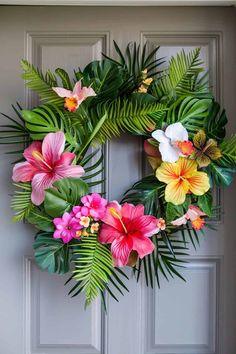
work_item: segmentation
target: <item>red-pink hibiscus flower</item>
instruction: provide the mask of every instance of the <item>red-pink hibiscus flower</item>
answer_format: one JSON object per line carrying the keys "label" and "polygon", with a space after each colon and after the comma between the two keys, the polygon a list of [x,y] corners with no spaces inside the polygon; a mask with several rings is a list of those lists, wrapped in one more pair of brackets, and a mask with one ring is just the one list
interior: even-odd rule
{"label": "red-pink hibiscus flower", "polygon": [[105,216],[102,219],[103,223],[98,238],[101,243],[107,244],[111,243],[111,250],[115,265],[118,266],[125,266],[128,262],[129,256],[132,250],[136,251],[141,259],[154,251],[154,245],[149,238],[158,231],[157,226],[157,219],[153,216],[144,215],[144,206],[140,204],[136,206],[126,203],[121,206],[115,201],[108,204]]}
{"label": "red-pink hibiscus flower", "polygon": [[38,141],[33,142],[29,147],[25,149],[23,155],[27,161],[16,164],[13,169],[13,174],[12,178],[14,182],[25,182],[32,181],[32,192],[31,196],[32,202],[36,205],[40,205],[43,201],[45,197],[45,189],[51,187],[54,182],[65,177],[81,177],[84,173],[84,169],[80,166],[71,164],[76,155],[69,152],[64,152],[65,142],[64,132],[48,133],[42,142]]}

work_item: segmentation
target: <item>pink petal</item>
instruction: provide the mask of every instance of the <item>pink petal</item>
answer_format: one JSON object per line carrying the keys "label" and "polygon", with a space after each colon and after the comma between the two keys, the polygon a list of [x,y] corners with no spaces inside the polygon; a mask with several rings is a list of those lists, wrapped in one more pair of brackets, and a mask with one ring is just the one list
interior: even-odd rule
{"label": "pink petal", "polygon": [[107,205],[105,216],[101,219],[104,223],[111,226],[117,230],[121,233],[123,233],[123,227],[119,219],[114,217],[110,210],[110,209],[114,209],[119,213],[121,214],[121,207],[117,201],[113,201]]}
{"label": "pink petal", "polygon": [[201,211],[201,209],[193,205],[190,205],[188,210],[186,214],[186,217],[192,221],[193,221],[200,216],[204,216],[206,215],[205,213]]}
{"label": "pink petal", "polygon": [[121,267],[126,265],[128,261],[130,252],[131,252],[133,244],[133,242],[131,238],[127,236],[119,236],[121,237],[115,239],[112,243],[111,248],[111,252],[115,262],[115,266]]}
{"label": "pink petal", "polygon": [[128,229],[129,230],[136,230],[143,234],[143,236],[149,237],[158,232],[157,221],[157,220],[154,216],[144,215],[136,219],[135,219],[129,224]]}
{"label": "pink petal", "polygon": [[25,162],[18,163],[14,166],[13,171],[13,173],[12,178],[14,182],[26,182],[31,181],[33,177],[38,170],[28,162],[27,161]]}
{"label": "pink petal", "polygon": [[32,191],[31,198],[32,202],[36,205],[40,205],[43,201],[45,197],[45,189],[46,189],[52,186],[56,179],[50,176],[50,174],[44,173],[38,173],[33,177],[32,182]]}
{"label": "pink petal", "polygon": [[65,97],[71,97],[73,96],[72,91],[65,89],[61,87],[52,87],[53,91],[57,93],[57,95],[64,98]]}
{"label": "pink petal", "polygon": [[102,224],[98,237],[99,242],[103,244],[108,244],[112,243],[115,239],[120,237],[123,234],[118,230],[109,225],[103,224]]}
{"label": "pink petal", "polygon": [[174,220],[174,221],[171,222],[171,224],[176,226],[180,226],[187,223],[187,221],[186,214],[184,215],[183,216],[179,218]]}
{"label": "pink petal", "polygon": [[36,162],[35,157],[33,157],[33,152],[37,152],[41,154],[42,152],[42,142],[38,141],[35,141],[28,146],[24,151],[23,155],[28,162],[35,164]]}
{"label": "pink petal", "polygon": [[76,95],[79,96],[81,92],[81,80],[77,81],[73,89],[72,95]]}
{"label": "pink petal", "polygon": [[54,172],[61,178],[70,177],[81,177],[85,172],[83,168],[81,166],[77,165],[69,165],[71,166],[65,165],[57,165],[59,166],[55,166]]}
{"label": "pink petal", "polygon": [[125,203],[124,203],[122,207],[122,216],[128,219],[132,220],[136,218],[138,218],[144,215],[144,206],[141,204],[134,206],[133,204]]}
{"label": "pink petal", "polygon": [[59,130],[59,132],[47,134],[44,139],[42,145],[42,153],[44,158],[49,165],[52,165],[60,159],[65,147],[65,136],[63,132]]}
{"label": "pink petal", "polygon": [[56,227],[62,224],[62,218],[55,218],[54,217],[53,222]]}
{"label": "pink petal", "polygon": [[96,94],[94,90],[90,87],[86,88],[88,87],[84,87],[83,86],[82,91],[80,95],[85,99],[88,97],[95,96],[96,96]]}
{"label": "pink petal", "polygon": [[66,165],[70,165],[76,156],[74,153],[68,152],[64,152],[61,156],[60,161],[59,159],[58,164]]}
{"label": "pink petal", "polygon": [[53,236],[53,237],[57,239],[60,238],[61,238],[61,231],[59,230],[55,230]]}
{"label": "pink petal", "polygon": [[138,254],[140,258],[142,258],[147,255],[153,252],[153,251],[155,247],[153,243],[149,238],[145,237],[139,233],[138,232],[134,235],[132,235],[133,245],[133,250],[137,251]]}

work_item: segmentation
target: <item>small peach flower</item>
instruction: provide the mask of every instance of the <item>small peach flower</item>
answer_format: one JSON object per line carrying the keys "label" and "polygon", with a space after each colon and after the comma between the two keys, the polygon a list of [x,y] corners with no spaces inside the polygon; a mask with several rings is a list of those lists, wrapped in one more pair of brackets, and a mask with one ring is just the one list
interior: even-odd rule
{"label": "small peach flower", "polygon": [[80,225],[84,226],[86,228],[89,226],[90,222],[90,218],[86,216],[82,216],[80,219],[79,224],[80,222]]}
{"label": "small peach flower", "polygon": [[164,219],[163,218],[159,218],[158,220],[157,218],[157,228],[161,230],[165,230],[166,226],[166,223]]}
{"label": "small peach flower", "polygon": [[92,234],[96,232],[98,232],[99,228],[99,223],[93,223],[90,228]]}

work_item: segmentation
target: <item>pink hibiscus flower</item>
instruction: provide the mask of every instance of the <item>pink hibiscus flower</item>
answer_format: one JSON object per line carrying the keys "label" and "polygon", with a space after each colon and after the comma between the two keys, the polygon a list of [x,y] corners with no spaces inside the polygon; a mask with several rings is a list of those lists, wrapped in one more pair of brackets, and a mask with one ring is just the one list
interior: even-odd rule
{"label": "pink hibiscus flower", "polygon": [[136,206],[126,203],[121,206],[115,201],[108,204],[105,216],[102,219],[103,223],[99,235],[99,241],[104,244],[108,244],[111,243],[111,250],[115,265],[116,266],[125,266],[128,262],[130,253],[133,250],[137,252],[140,258],[152,253],[154,249],[154,245],[149,238],[158,231],[157,226],[157,219],[153,216],[144,215],[144,206],[140,204]]}
{"label": "pink hibiscus flower", "polygon": [[78,223],[71,213],[65,212],[62,217],[63,218],[54,218],[53,222],[56,227],[56,229],[54,232],[53,237],[57,239],[57,238],[61,238],[62,239],[64,243],[69,243],[72,239],[73,238],[78,238],[77,235],[77,231],[83,228],[83,226]]}
{"label": "pink hibiscus flower", "polygon": [[68,90],[60,87],[52,87],[52,88],[58,95],[59,96],[64,98],[64,107],[68,109],[68,111],[73,112],[77,111],[76,110],[84,100],[88,97],[92,96],[96,96],[96,94],[92,88],[90,87],[81,87],[81,80],[75,84],[73,91]]}
{"label": "pink hibiscus flower", "polygon": [[85,206],[81,208],[87,208],[88,210],[89,215],[97,221],[103,218],[106,212],[107,200],[103,198],[97,193],[92,193],[91,195],[87,195],[81,198],[81,201],[84,205]]}
{"label": "pink hibiscus flower", "polygon": [[29,147],[25,149],[23,155],[27,161],[16,164],[13,169],[13,174],[12,178],[14,182],[25,182],[32,181],[32,192],[31,196],[32,202],[36,205],[40,205],[43,201],[45,197],[45,189],[51,187],[54,182],[65,177],[81,177],[84,173],[84,169],[80,166],[71,164],[76,155],[70,152],[64,152],[65,142],[64,132],[48,133],[42,142],[38,141],[34,141]]}

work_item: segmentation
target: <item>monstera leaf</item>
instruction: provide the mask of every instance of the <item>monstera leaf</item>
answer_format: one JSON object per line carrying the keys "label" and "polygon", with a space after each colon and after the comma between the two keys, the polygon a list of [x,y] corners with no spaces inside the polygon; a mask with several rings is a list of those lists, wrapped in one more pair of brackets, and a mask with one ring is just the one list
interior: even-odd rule
{"label": "monstera leaf", "polygon": [[47,214],[53,217],[57,217],[61,215],[65,212],[69,210],[74,206],[79,204],[81,197],[88,193],[88,186],[85,182],[78,178],[65,178],[55,182],[53,185],[54,188],[50,188],[46,190],[46,194],[44,204],[45,210]]}
{"label": "monstera leaf", "polygon": [[39,232],[36,236],[33,246],[35,253],[35,259],[38,266],[42,269],[47,269],[51,273],[56,273],[63,274],[69,271],[69,248],[67,244],[65,244],[60,240],[54,239],[52,233],[44,232]]}
{"label": "monstera leaf", "polygon": [[189,96],[187,97],[182,97],[175,103],[171,107],[168,113],[167,122],[168,124],[172,124],[176,122],[180,122],[183,124],[190,134],[194,134],[201,129],[204,129],[209,112],[208,111],[212,101],[211,99],[199,98]]}

